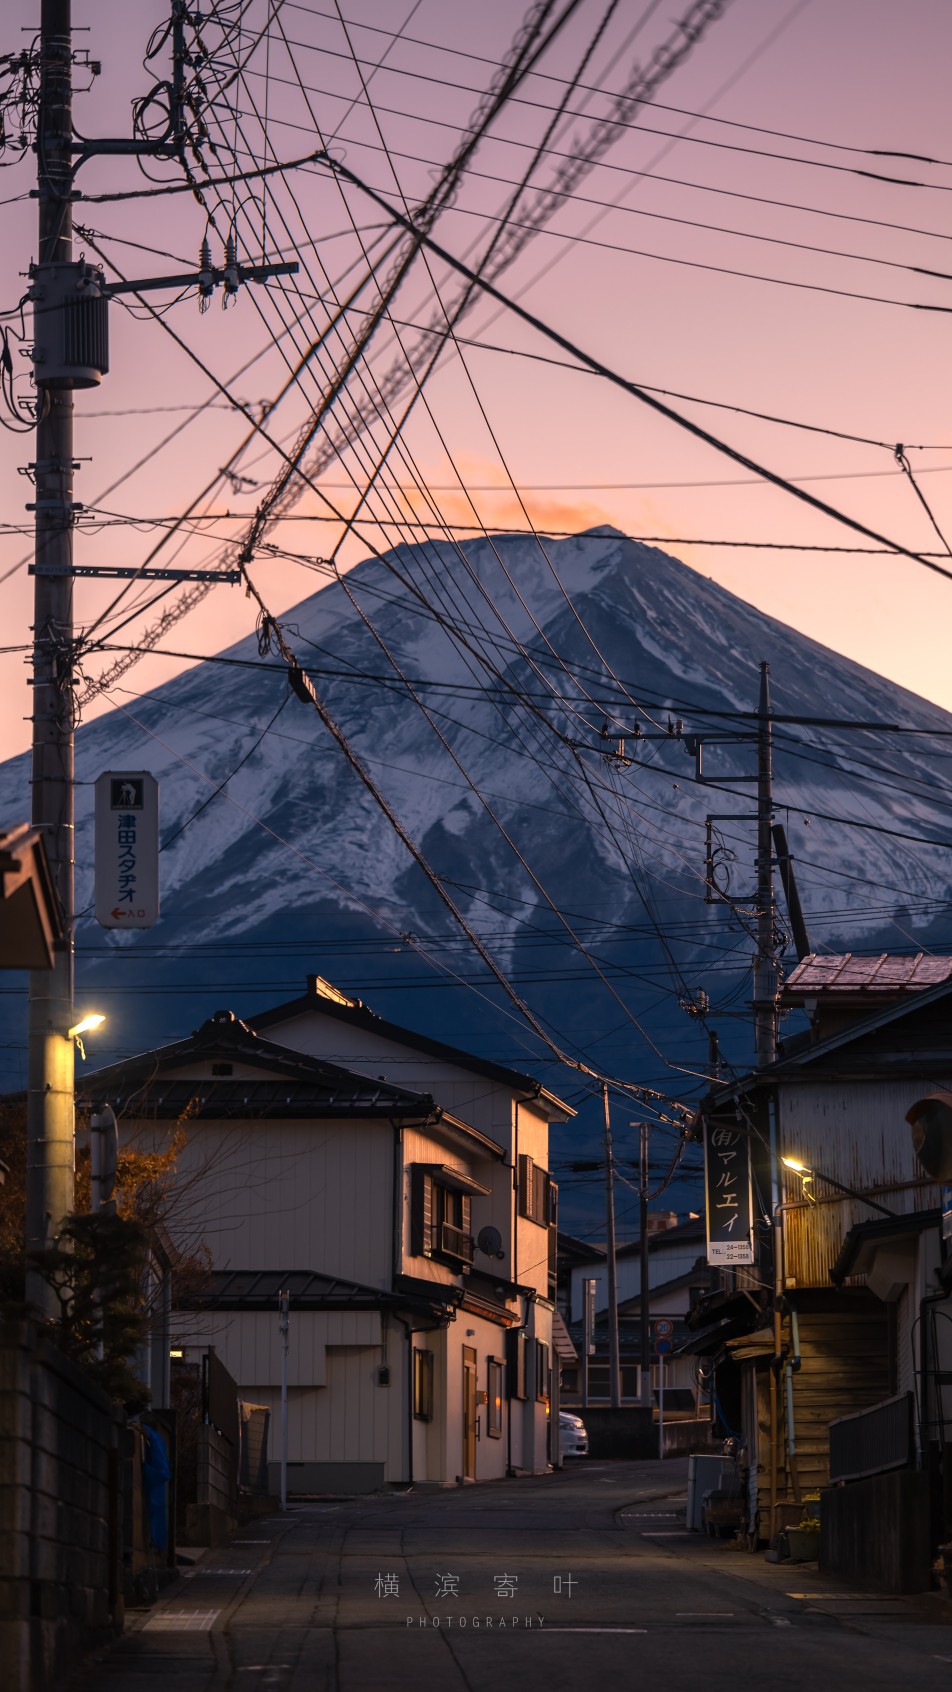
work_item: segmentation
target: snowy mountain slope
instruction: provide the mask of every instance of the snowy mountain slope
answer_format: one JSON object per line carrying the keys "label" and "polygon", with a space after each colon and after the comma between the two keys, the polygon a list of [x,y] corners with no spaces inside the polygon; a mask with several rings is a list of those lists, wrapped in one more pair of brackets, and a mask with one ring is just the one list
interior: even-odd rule
{"label": "snowy mountain slope", "polygon": [[[952,730],[949,715],[766,617],[662,552],[601,532],[538,546],[521,536],[451,547],[407,547],[354,569],[346,585],[433,716],[429,723],[340,584],[327,585],[281,618],[303,666],[436,873],[558,1040],[616,1074],[676,1092],[694,1086],[707,1038],[677,1002],[706,989],[728,1054],[746,1063],[749,939],[723,905],[704,905],[703,819],[708,812],[749,812],[750,788],[696,786],[693,761],[677,740],[626,741],[632,767],[618,770],[600,756],[602,723],[652,731],[679,717],[689,731],[752,725],[711,714],[755,707],[760,659],[770,662],[775,711]],[[302,990],[307,970],[328,975],[390,1015],[539,1073],[559,1089],[579,1084],[512,1016],[436,896],[311,708],[289,695],[284,667],[251,636],[223,654],[232,664],[204,663],[143,699],[117,691],[117,709],[77,732],[77,906],[91,903],[92,782],[102,769],[149,767],[161,782],[163,916],[150,932],[110,936],[86,919],[78,927],[78,997],[100,997],[111,1019],[96,1059],[182,1035],[221,1003],[247,1013]],[[940,842],[952,839],[947,742],[936,738],[777,727],[777,817],[787,821],[813,944],[840,948],[949,946],[950,851]],[[751,890],[753,841],[748,822],[721,823],[736,893]],[[0,766],[0,814],[12,821],[28,814],[28,759]],[[752,746],[708,745],[704,773],[724,783],[754,769]],[[401,937],[409,934],[484,996],[448,984]],[[916,842],[823,820],[821,812],[916,835]],[[560,924],[559,909],[612,983],[609,991]],[[13,1014],[5,1082],[23,1080]],[[466,646],[448,636],[444,620],[463,629]]]}

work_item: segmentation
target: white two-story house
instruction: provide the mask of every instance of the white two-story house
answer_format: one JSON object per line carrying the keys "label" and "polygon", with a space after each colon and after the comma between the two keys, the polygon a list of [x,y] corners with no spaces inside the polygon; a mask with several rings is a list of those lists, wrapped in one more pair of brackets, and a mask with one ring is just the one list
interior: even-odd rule
{"label": "white two-story house", "polygon": [[366,1490],[389,1483],[447,1485],[545,1469],[550,1455],[557,1191],[548,1174],[548,1122],[567,1120],[572,1111],[532,1079],[385,1021],[313,976],[303,997],[244,1022],[222,1011],[189,1038],[93,1074],[82,1089],[91,1106],[113,1105],[126,1143],[159,1148],[184,1128],[167,1231],[183,1252],[205,1247],[212,1268],[196,1288],[176,1301],[174,1346],[185,1353],[212,1345],[248,1402],[269,1406],[277,1429],[282,1359],[278,1295],[289,1293],[288,1402],[288,1483],[291,1491]]}

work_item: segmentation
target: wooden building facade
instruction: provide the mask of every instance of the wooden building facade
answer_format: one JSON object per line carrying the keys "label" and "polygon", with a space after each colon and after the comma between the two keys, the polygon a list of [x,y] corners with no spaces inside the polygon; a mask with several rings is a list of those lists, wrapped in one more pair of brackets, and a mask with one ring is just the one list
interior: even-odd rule
{"label": "wooden building facade", "polygon": [[952,1312],[944,1264],[948,1249],[940,1234],[939,1191],[917,1160],[905,1114],[919,1098],[947,1085],[952,1074],[952,959],[860,959],[806,958],[789,979],[783,1002],[806,1007],[812,1026],[783,1047],[777,1063],[711,1091],[702,1108],[699,1127],[722,1125],[742,1130],[750,1149],[755,1215],[755,1264],[720,1270],[720,1287],[696,1306],[690,1350],[710,1359],[726,1429],[740,1435],[749,1467],[749,1536],[764,1542],[830,1480],[831,1427],[911,1393],[916,1411],[908,1464],[943,1464],[952,1422],[952,1321],[935,1320],[936,1311]]}

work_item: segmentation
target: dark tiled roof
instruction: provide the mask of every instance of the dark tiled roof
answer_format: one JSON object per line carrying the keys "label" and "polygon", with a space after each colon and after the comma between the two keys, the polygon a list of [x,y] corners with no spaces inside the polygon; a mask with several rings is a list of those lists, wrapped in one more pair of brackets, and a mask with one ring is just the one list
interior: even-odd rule
{"label": "dark tiled roof", "polygon": [[434,1306],[436,1301],[399,1294],[314,1271],[245,1270],[241,1271],[215,1271],[206,1278],[199,1292],[178,1304],[181,1309],[277,1310],[279,1294],[288,1292],[291,1310],[371,1310],[402,1308],[414,1305],[421,1310]]}
{"label": "dark tiled roof", "polygon": [[[649,1254],[669,1247],[677,1247],[693,1241],[706,1240],[706,1225],[703,1217],[689,1219],[672,1227],[650,1230],[648,1238]],[[619,1247],[616,1256],[621,1257],[640,1255],[640,1239],[636,1238]]]}
{"label": "dark tiled roof", "polygon": [[[192,1100],[199,1100],[198,1117],[262,1117],[364,1115],[427,1117],[436,1112],[433,1098],[261,1039],[231,1012],[219,1012],[186,1039],[109,1066],[84,1077],[78,1102],[83,1104],[122,1103],[127,1112],[166,1117],[178,1115]],[[197,1079],[171,1078],[168,1071],[194,1063],[214,1063],[218,1060],[223,1069],[236,1064],[262,1072],[260,1079],[218,1075]]]}
{"label": "dark tiled roof", "polygon": [[122,1099],[128,1113],[159,1120],[178,1120],[187,1110],[190,1120],[283,1119],[351,1116],[392,1118],[425,1114],[428,1102],[389,1085],[340,1072],[325,1079],[228,1079],[156,1080],[143,1087],[138,1083],[127,1089],[86,1084],[81,1102],[94,1108]]}
{"label": "dark tiled roof", "polygon": [[797,1003],[820,995],[843,996],[847,995],[902,994],[919,991],[939,984],[952,977],[952,956],[880,954],[876,957],[847,954],[808,954],[797,966],[785,984],[782,997],[785,1003]]}
{"label": "dark tiled roof", "polygon": [[837,1286],[855,1272],[855,1265],[864,1245],[870,1242],[900,1238],[937,1228],[942,1220],[942,1213],[938,1208],[878,1218],[854,1225],[847,1231],[836,1261],[830,1270],[830,1279]]}

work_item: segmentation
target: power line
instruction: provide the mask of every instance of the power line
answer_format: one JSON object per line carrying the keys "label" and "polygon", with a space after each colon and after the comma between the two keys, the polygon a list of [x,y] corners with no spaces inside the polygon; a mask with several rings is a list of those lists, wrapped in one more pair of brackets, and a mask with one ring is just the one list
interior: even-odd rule
{"label": "power line", "polygon": [[[869,156],[905,158],[940,166],[952,166],[952,162],[897,148],[873,148],[863,145],[845,143],[773,129],[743,121],[711,116],[707,113],[679,107],[651,99],[645,99],[640,103],[651,109],[668,111],[718,125],[732,127],[835,150],[865,154]],[[489,65],[498,65],[498,60],[447,44],[405,35],[407,43]],[[289,0],[287,8],[334,20],[335,14]],[[612,90],[579,81],[575,85],[582,91],[600,94],[607,98],[613,98]],[[533,71],[533,79],[565,85],[565,79],[544,71]],[[386,33],[377,26],[356,21],[352,27],[365,32]],[[425,75],[398,67],[397,75]],[[294,42],[290,44],[310,48],[310,43]],[[325,54],[332,51],[324,47],[319,50]]]}
{"label": "power line", "polygon": [[[848,516],[723,442],[707,430],[676,412],[657,397],[629,381],[582,349],[516,301],[507,297],[484,277],[480,276],[430,237],[425,235],[422,242],[446,263],[472,280],[491,298],[600,375],[737,463],[845,525],[937,573],[952,580],[952,572],[919,554],[890,540],[861,522]],[[365,187],[360,178],[344,164],[327,156],[323,161],[331,172],[342,176],[367,194],[399,224],[409,223],[384,197]]]}

